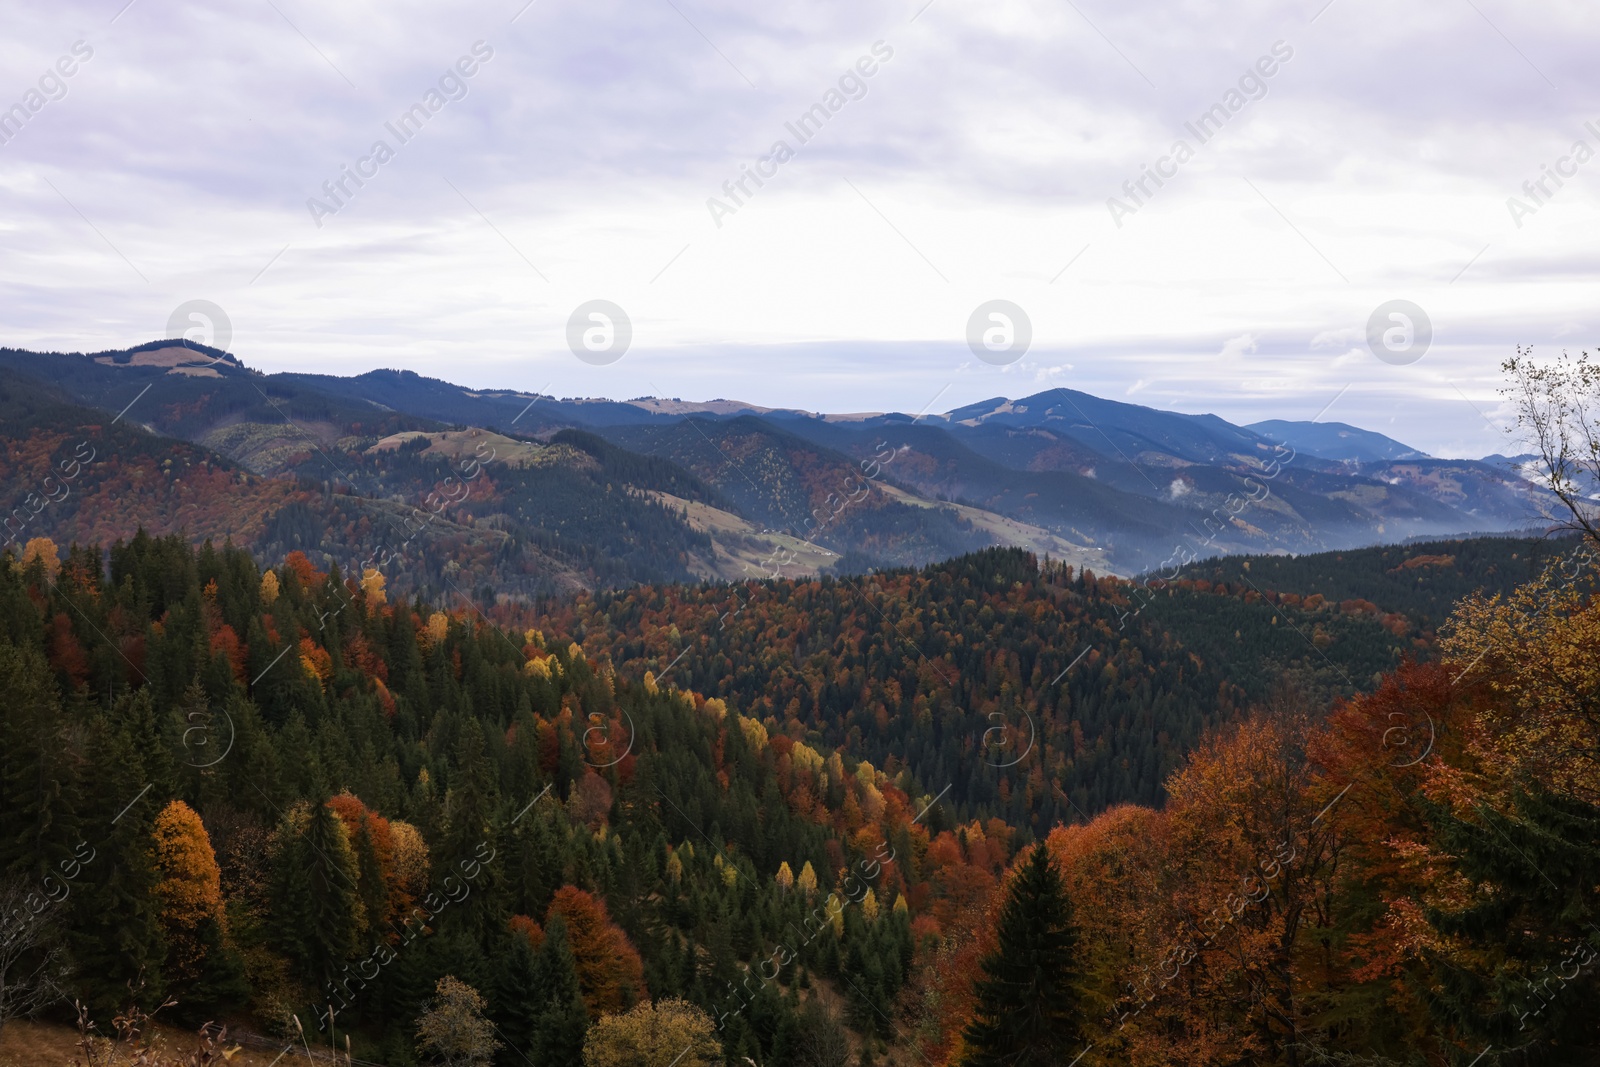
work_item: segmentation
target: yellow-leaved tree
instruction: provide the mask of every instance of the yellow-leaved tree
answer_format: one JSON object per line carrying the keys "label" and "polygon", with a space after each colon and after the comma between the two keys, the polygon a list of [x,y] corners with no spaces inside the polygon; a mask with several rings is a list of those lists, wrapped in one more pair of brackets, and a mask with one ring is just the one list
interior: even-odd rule
{"label": "yellow-leaved tree", "polygon": [[739,716],[738,721],[742,732],[751,750],[757,753],[764,751],[768,744],[769,736],[766,727],[757,719]]}
{"label": "yellow-leaved tree", "polygon": [[494,1038],[494,1025],[484,1016],[485,1000],[475,988],[448,974],[437,982],[434,1001],[418,1022],[418,1052],[450,1067],[488,1067],[503,1044]]}
{"label": "yellow-leaved tree", "polygon": [[169,976],[179,979],[194,978],[205,958],[208,939],[214,944],[226,928],[219,869],[208,834],[198,814],[181,800],[172,800],[158,816],[153,827],[154,852],[160,879],[156,888],[168,945],[167,968]]}
{"label": "yellow-leaved tree", "polygon": [[375,568],[365,568],[360,582],[360,586],[366,597],[369,608],[376,609],[386,603],[386,583],[383,574]]}
{"label": "yellow-leaved tree", "polygon": [[807,899],[815,894],[817,887],[817,877],[812,864],[808,859],[804,865],[797,881],[800,889]]}
{"label": "yellow-leaved tree", "polygon": [[714,1036],[714,1022],[707,1013],[683,1000],[673,998],[650,1003],[641,1003],[625,1014],[603,1016],[589,1031],[584,1047],[583,1060],[585,1067],[709,1067],[722,1062],[721,1044]]}
{"label": "yellow-leaved tree", "polygon": [[1600,603],[1594,599],[1597,576],[1592,556],[1580,550],[1550,566],[1540,577],[1503,597],[1474,594],[1461,601],[1440,642],[1447,656],[1462,665],[1457,681],[1485,688],[1494,697],[1475,706],[1465,739],[1477,763],[1506,794],[1517,781],[1532,781],[1590,804],[1600,803],[1600,660]]}
{"label": "yellow-leaved tree", "polygon": [[280,583],[274,571],[268,569],[263,574],[259,585],[260,596],[263,604],[270,607],[279,596],[280,588]]}
{"label": "yellow-leaved tree", "polygon": [[449,618],[444,612],[433,612],[429,618],[424,631],[424,644],[430,650],[444,641],[448,633]]}
{"label": "yellow-leaved tree", "polygon": [[1600,361],[1586,352],[1535,363],[1528,348],[1503,364],[1511,383],[1502,391],[1515,408],[1525,445],[1538,456],[1539,480],[1567,510],[1563,525],[1583,536],[1536,580],[1504,598],[1467,597],[1459,606],[1442,644],[1446,654],[1465,665],[1456,680],[1487,686],[1497,698],[1478,710],[1471,747],[1504,784],[1520,778],[1592,804],[1600,802],[1600,657],[1595,656],[1600,618],[1594,595],[1600,588],[1600,510],[1590,493],[1600,475]]}
{"label": "yellow-leaved tree", "polygon": [[43,537],[35,537],[25,543],[19,565],[24,570],[36,560],[40,561],[49,580],[53,581],[61,569],[58,548],[51,538]]}
{"label": "yellow-leaved tree", "polygon": [[398,820],[393,820],[388,824],[393,846],[392,863],[396,884],[411,900],[419,898],[428,890],[430,863],[429,851],[420,831],[412,824]]}

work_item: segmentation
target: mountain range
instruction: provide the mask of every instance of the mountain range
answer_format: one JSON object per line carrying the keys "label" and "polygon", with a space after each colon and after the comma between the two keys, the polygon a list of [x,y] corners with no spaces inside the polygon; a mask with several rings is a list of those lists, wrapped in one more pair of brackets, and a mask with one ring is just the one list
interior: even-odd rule
{"label": "mountain range", "polygon": [[[558,398],[512,390],[471,389],[409,371],[377,370],[351,377],[254,371],[233,355],[190,342],[160,339],[128,349],[84,354],[0,350],[0,444],[12,459],[0,482],[9,500],[8,536],[107,541],[146,529],[232,539],[270,557],[299,549],[320,565],[381,566],[393,582],[434,593],[520,598],[640,582],[859,572],[935,561],[995,545],[1016,546],[1103,573],[1135,574],[1180,558],[1248,553],[1302,553],[1437,536],[1543,527],[1546,501],[1510,460],[1435,459],[1380,434],[1337,423],[1270,421],[1240,427],[1218,417],[1162,411],[1060,388],[1017,399],[997,397],[938,414],[817,413],[724,400]],[[81,440],[96,453],[58,503],[41,484]]]}

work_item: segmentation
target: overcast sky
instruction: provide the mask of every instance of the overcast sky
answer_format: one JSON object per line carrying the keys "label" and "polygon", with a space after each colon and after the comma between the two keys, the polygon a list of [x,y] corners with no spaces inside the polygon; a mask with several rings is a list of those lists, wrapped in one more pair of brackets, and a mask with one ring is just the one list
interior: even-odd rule
{"label": "overcast sky", "polygon": [[[1582,0],[1256,3],[971,0],[759,5],[710,0],[481,0],[452,4],[99,0],[9,7],[0,52],[0,109],[14,105],[0,152],[2,344],[60,350],[118,348],[162,336],[180,303],[209,299],[231,319],[231,349],[252,367],[349,373],[398,366],[464,383],[585,396],[723,398],[824,410],[935,410],[1062,385],[1133,402],[1244,421],[1322,417],[1364,425],[1441,456],[1504,450],[1497,365],[1521,343],[1545,353],[1588,346],[1600,316],[1596,191],[1600,121],[1594,63],[1600,12]],[[990,299],[1013,301],[1032,322],[1029,351],[1005,367],[976,360],[966,341],[969,316]],[[1397,366],[1374,357],[1365,334],[1375,308],[1397,298],[1424,309],[1434,336],[1421,360]],[[568,351],[568,317],[593,298],[624,308],[634,336],[620,361],[594,366]],[[788,128],[818,103],[821,130]]]}

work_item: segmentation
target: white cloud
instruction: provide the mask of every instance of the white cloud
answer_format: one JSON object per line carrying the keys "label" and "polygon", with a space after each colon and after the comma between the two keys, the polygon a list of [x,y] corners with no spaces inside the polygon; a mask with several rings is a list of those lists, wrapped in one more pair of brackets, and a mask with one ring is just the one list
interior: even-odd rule
{"label": "white cloud", "polygon": [[[152,338],[178,303],[202,296],[229,310],[239,354],[255,367],[348,373],[395,365],[459,380],[580,395],[727,395],[771,405],[916,410],[948,382],[945,406],[1059,382],[1238,418],[1308,418],[1354,379],[1337,412],[1380,420],[1402,408],[1407,443],[1436,454],[1467,431],[1450,380],[1491,384],[1512,344],[1583,335],[1600,269],[1591,241],[1600,208],[1578,188],[1516,228],[1504,199],[1568,147],[1600,105],[1589,71],[1600,23],[1573,1],[1530,12],[1493,0],[1484,11],[1563,92],[1557,94],[1467,5],[1411,6],[1377,23],[1338,3],[1307,29],[1304,11],[1251,0],[1217,20],[1214,5],[1161,0],[1155,9],[1089,0],[1083,10],[1115,48],[1070,9],[1027,3],[905,5],[679,3],[532,4],[519,0],[317,4],[295,0],[222,11],[194,0],[114,4],[69,0],[17,8],[0,43],[0,107],[22,98],[43,70],[81,38],[96,55],[1,148],[0,344],[55,349],[111,348]],[[1294,49],[1260,99],[1226,125],[1158,196],[1116,228],[1104,204],[1281,38]],[[480,39],[494,59],[319,230],[304,203]],[[704,204],[879,41],[893,49],[864,87],[719,229]],[[1023,305],[1034,325],[1030,364],[998,369],[970,358],[964,326],[977,304],[998,297]],[[1364,350],[1370,312],[1396,296],[1422,304],[1435,324],[1435,348],[1414,368],[1388,368]],[[566,316],[596,296],[619,302],[635,321],[634,350],[609,368],[578,363],[564,347]]]}
{"label": "white cloud", "polygon": [[1328,347],[1339,347],[1353,344],[1362,341],[1365,336],[1365,330],[1355,327],[1343,327],[1335,329],[1323,330],[1315,335],[1308,346],[1314,349]]}
{"label": "white cloud", "polygon": [[1218,354],[1223,359],[1235,359],[1246,353],[1254,353],[1257,349],[1257,337],[1249,332],[1226,340]]}

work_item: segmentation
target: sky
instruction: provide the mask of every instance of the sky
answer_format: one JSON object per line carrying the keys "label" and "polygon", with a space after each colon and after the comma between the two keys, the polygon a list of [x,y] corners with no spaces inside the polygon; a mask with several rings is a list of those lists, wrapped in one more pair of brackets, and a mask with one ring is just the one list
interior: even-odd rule
{"label": "sky", "polygon": [[[8,10],[0,69],[0,344],[37,350],[103,351],[170,335],[173,316],[258,369],[352,374],[394,366],[464,384],[575,396],[727,398],[810,410],[930,412],[1064,385],[1129,403],[1248,421],[1322,418],[1376,429],[1438,456],[1477,456],[1514,449],[1498,366],[1522,344],[1544,354],[1587,347],[1598,323],[1600,86],[1592,74],[1600,11],[1576,0],[1522,6],[1505,0],[1114,3],[1110,0],[737,4],[714,0],[473,0],[451,4],[72,0]],[[193,300],[221,310],[190,319]]]}

